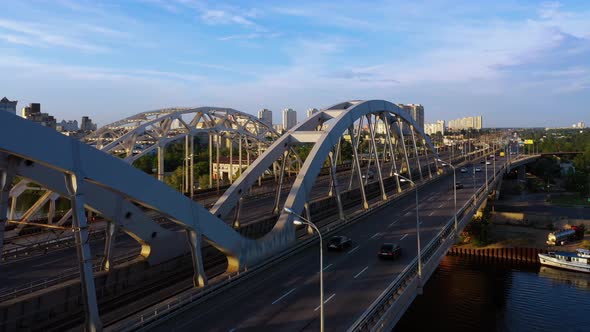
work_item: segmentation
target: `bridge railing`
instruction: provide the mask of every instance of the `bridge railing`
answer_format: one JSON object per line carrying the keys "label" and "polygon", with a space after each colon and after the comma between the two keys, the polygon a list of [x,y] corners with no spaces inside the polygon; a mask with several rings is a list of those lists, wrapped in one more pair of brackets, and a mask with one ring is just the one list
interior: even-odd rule
{"label": "bridge railing", "polygon": [[[129,320],[120,322],[113,325],[111,329],[119,331],[149,330],[151,324],[163,317],[181,312],[202,302],[213,296],[222,292],[236,283],[243,282],[249,279],[282,261],[316,244],[318,239],[314,236],[309,236],[294,246],[243,273],[238,273],[225,277],[226,279],[216,284],[204,289],[196,289],[192,292],[176,296],[161,304],[150,309],[149,312],[136,316]],[[362,218],[373,213],[394,202],[398,199],[412,193],[413,188],[402,192],[391,195],[387,201],[377,201],[366,210],[362,210],[353,214],[351,218],[333,225],[331,224],[326,227],[321,227],[323,236],[326,237],[335,233]],[[417,185],[422,186],[440,179],[444,176],[438,176],[431,179],[426,179],[417,183]]]}
{"label": "bridge railing", "polygon": [[[353,324],[348,330],[348,332],[357,331],[371,331],[374,326],[379,326],[385,312],[403,292],[405,287],[418,277],[418,259],[416,256],[410,263],[398,276],[380,295],[371,305]],[[423,266],[429,263],[430,258],[442,245],[447,240],[455,238],[454,220],[456,216],[452,216],[449,220],[437,234],[422,250],[422,258]],[[487,197],[485,185],[476,191],[475,198],[467,201],[457,212],[457,218],[462,226],[467,221],[465,217],[469,215],[480,206]],[[496,170],[496,177],[491,177],[488,180],[489,184],[500,180],[499,176],[507,166],[506,165]],[[461,225],[458,229],[462,229]]]}

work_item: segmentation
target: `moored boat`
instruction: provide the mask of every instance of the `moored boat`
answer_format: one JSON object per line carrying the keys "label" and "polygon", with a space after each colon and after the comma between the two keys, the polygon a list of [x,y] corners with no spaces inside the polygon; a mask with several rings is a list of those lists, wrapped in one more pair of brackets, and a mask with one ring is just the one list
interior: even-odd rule
{"label": "moored boat", "polygon": [[549,252],[546,254],[540,253],[538,254],[540,262],[543,265],[569,270],[590,273],[590,250],[584,249],[577,249],[576,253],[568,252]]}

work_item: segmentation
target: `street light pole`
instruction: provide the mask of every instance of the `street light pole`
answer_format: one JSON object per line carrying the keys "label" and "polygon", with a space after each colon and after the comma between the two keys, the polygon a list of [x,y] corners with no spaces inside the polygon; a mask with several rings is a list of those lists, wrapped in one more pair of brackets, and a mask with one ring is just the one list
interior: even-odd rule
{"label": "street light pole", "polygon": [[419,211],[419,207],[418,186],[412,180],[403,176],[398,173],[394,173],[395,176],[399,177],[403,180],[410,182],[414,186],[415,190],[416,208],[416,221],[417,239],[417,243],[418,265],[418,276],[421,280],[422,276],[422,262],[421,253],[420,232]]}
{"label": "street light pole", "polygon": [[442,163],[442,167],[443,166],[447,165],[453,169],[453,178],[454,186],[453,184],[454,192],[454,221],[455,231],[457,232],[458,228],[457,211],[457,194],[456,189],[457,191],[456,173],[456,169],[452,164],[451,162],[446,162],[438,158],[438,161]]}
{"label": "street light pole", "polygon": [[301,219],[301,220],[294,219],[293,224],[298,225],[305,224],[312,227],[317,233],[319,238],[320,246],[320,268],[319,272],[320,276],[320,331],[324,332],[324,297],[323,274],[323,242],[321,233],[317,227],[312,222],[300,215],[296,213],[292,210],[290,208],[284,207],[284,211]]}

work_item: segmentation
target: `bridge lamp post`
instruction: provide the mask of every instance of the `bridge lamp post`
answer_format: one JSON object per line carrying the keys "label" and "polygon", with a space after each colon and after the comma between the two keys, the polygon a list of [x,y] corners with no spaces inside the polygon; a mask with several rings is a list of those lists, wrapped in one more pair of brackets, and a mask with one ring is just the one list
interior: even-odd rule
{"label": "bridge lamp post", "polygon": [[418,264],[418,276],[421,280],[422,274],[422,262],[421,255],[420,232],[419,209],[418,186],[410,179],[403,176],[398,173],[394,173],[395,176],[399,177],[401,182],[409,182],[413,185],[415,190],[416,208],[416,220],[417,240],[417,244]]}
{"label": "bridge lamp post", "polygon": [[320,331],[324,332],[324,297],[323,274],[323,245],[322,236],[320,230],[312,222],[300,215],[296,213],[291,209],[287,207],[283,207],[285,212],[294,216],[298,217],[300,219],[294,219],[293,222],[294,225],[301,225],[305,224],[312,227],[317,233],[319,238],[320,246],[320,268],[319,272],[320,276]]}
{"label": "bridge lamp post", "polygon": [[457,197],[456,192],[457,188],[456,175],[456,169],[452,164],[451,162],[446,162],[438,158],[439,163],[440,161],[442,166],[448,166],[452,168],[453,170],[453,177],[454,187],[453,185],[454,191],[454,221],[455,231],[457,232],[458,228],[457,211]]}

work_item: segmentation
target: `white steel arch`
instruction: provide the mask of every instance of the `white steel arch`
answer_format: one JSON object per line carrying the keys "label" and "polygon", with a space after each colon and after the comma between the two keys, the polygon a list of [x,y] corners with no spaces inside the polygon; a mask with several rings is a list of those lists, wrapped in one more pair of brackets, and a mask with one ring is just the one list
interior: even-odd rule
{"label": "white steel arch", "polygon": [[201,133],[231,134],[237,136],[242,136],[256,143],[260,143],[266,146],[279,135],[271,126],[252,115],[228,108],[211,107],[207,106],[195,108],[171,108],[145,112],[137,114],[104,126],[84,138],[85,142],[107,152],[115,154],[122,154],[124,159],[131,163],[147,153],[171,142],[182,138],[188,135],[195,136]]}
{"label": "white steel arch", "polygon": [[[338,104],[314,114],[275,141],[263,155],[255,161],[231,187],[227,189],[211,209],[211,213],[220,218],[226,217],[236,205],[240,198],[252,185],[260,175],[287,151],[293,146],[304,143],[310,143],[315,144],[304,163],[287,197],[284,205],[297,213],[301,214],[308,199],[315,180],[319,173],[325,160],[330,157],[330,153],[344,132],[351,128],[357,120],[372,114],[381,114],[394,131],[403,137],[404,125],[408,125],[412,134],[416,132],[433,155],[434,160],[439,157],[429,138],[415,122],[407,112],[390,102],[382,100],[373,100],[369,101],[351,101]],[[277,222],[272,230],[253,245],[243,248],[246,252],[245,257],[264,257],[280,250],[295,240],[295,234],[292,222],[293,217],[287,213],[281,212]],[[327,129],[320,129],[328,122]]]}

